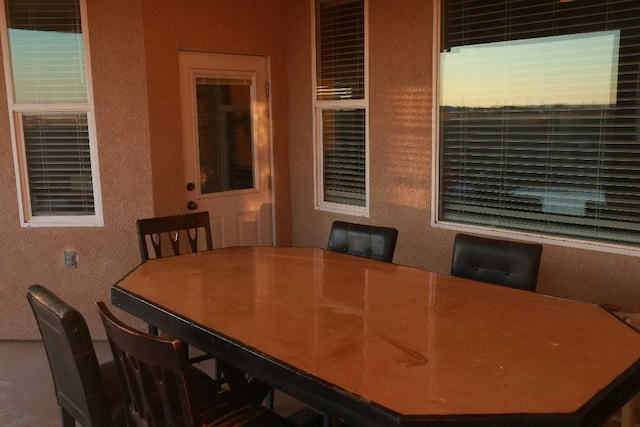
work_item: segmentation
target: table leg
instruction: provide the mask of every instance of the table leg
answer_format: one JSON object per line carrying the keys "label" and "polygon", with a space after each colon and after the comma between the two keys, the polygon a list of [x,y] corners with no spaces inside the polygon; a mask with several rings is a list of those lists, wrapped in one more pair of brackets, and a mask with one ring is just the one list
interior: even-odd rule
{"label": "table leg", "polygon": [[633,427],[634,423],[634,398],[633,398],[623,406],[621,410],[621,427]]}
{"label": "table leg", "polygon": [[231,389],[244,395],[250,398],[251,400],[259,403],[263,401],[272,390],[272,388],[267,384],[253,377],[248,379],[245,374],[234,367],[224,363],[220,363],[220,366],[223,376]]}

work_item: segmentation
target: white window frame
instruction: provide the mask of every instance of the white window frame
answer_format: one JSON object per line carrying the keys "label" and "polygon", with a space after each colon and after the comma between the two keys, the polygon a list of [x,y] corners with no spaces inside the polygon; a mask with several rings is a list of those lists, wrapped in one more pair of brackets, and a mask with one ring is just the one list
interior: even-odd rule
{"label": "white window frame", "polygon": [[[86,4],[86,0],[78,0],[80,5],[82,33],[85,59],[85,65],[87,92],[87,101],[76,103],[15,103],[13,87],[13,78],[9,48],[6,7],[4,2],[0,8],[0,39],[3,52],[3,57],[13,156],[16,181],[20,223],[21,227],[100,227],[104,226],[100,181],[96,129],[94,110],[93,92]],[[36,216],[32,214],[24,135],[21,123],[21,114],[26,113],[50,113],[66,112],[86,114],[88,131],[93,191],[94,215],[58,215]]]}
{"label": "white window frame", "polygon": [[491,228],[492,227],[451,222],[439,219],[440,175],[440,117],[439,113],[440,107],[440,89],[439,85],[440,59],[441,9],[441,0],[433,1],[432,65],[432,86],[434,96],[432,106],[432,151],[432,168],[431,227],[469,233],[474,233],[497,238],[516,239],[538,243],[609,253],[636,256],[640,256],[640,248],[628,246],[621,244],[575,239],[568,237],[546,235],[523,231]]}
{"label": "white window frame", "polygon": [[[355,216],[368,217],[370,204],[370,157],[369,134],[369,65],[368,0],[364,0],[364,99],[330,100],[318,100],[316,90],[317,86],[316,33],[316,0],[310,0],[311,18],[312,50],[311,55],[313,115],[313,156],[314,198],[314,208],[317,210]],[[322,110],[337,110],[339,109],[365,109],[365,206],[358,206],[331,202],[324,200],[324,165],[322,125]]]}

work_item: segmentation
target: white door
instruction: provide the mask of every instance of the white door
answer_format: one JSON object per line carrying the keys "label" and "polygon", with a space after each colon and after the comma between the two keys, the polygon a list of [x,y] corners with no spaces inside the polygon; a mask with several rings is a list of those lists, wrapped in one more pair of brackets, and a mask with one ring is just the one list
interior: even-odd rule
{"label": "white door", "polygon": [[233,246],[273,246],[271,177],[270,168],[271,163],[269,113],[267,94],[267,59],[260,56],[217,54],[197,52],[180,52],[179,56],[185,179],[185,202],[189,210],[208,211],[211,219],[213,243],[215,248]]}

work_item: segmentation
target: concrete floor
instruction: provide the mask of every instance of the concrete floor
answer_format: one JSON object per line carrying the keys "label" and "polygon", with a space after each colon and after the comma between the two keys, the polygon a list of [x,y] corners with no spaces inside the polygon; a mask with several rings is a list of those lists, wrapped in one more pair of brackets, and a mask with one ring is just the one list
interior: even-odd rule
{"label": "concrete floor", "polygon": [[[0,426],[7,427],[49,427],[60,426],[59,413],[53,390],[53,384],[42,343],[38,341],[26,342],[2,341],[0,345]],[[105,344],[104,348],[108,350]]]}
{"label": "concrete floor", "polygon": [[[51,375],[43,346],[41,341],[0,341],[0,427],[57,427],[61,426],[59,410],[56,402]],[[301,403],[290,397],[276,392],[275,409],[278,413],[288,416],[305,407]],[[98,342],[94,344],[99,361],[110,360],[111,354],[107,342]],[[209,367],[205,364],[203,370],[213,372],[213,366]]]}
{"label": "concrete floor", "polygon": [[[44,349],[41,341],[0,341],[0,427],[60,427],[59,411],[55,398],[52,381]],[[290,397],[277,392],[275,402],[275,411],[287,416],[301,409],[304,405]],[[106,342],[97,342],[95,346],[99,361],[111,359],[110,351]],[[620,427],[619,413],[602,427]],[[640,409],[636,400],[634,427],[640,427]]]}

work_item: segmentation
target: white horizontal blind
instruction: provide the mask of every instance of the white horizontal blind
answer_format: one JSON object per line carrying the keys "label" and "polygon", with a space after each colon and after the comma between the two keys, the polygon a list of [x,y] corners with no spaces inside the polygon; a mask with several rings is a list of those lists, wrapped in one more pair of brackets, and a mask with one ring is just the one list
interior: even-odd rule
{"label": "white horizontal blind", "polygon": [[366,123],[365,42],[364,0],[316,0],[316,77],[317,113],[320,119],[320,123],[323,187],[322,196],[324,202],[361,207],[366,206]]}
{"label": "white horizontal blind", "polygon": [[364,53],[364,0],[319,0],[317,4],[317,71],[317,96],[319,100],[363,99],[365,95],[364,68],[365,64]]}
{"label": "white horizontal blind", "polygon": [[324,149],[325,156],[324,163],[325,199],[338,203],[365,206],[366,183],[365,178],[366,169],[365,160],[365,131],[364,127],[365,119],[365,111],[361,109],[347,110],[324,110],[322,120],[323,125]]}
{"label": "white horizontal blind", "polygon": [[551,1],[443,0],[440,87],[440,171],[439,220],[527,231],[588,240],[640,245],[640,42],[640,2],[632,0]]}
{"label": "white horizontal blind", "polygon": [[96,186],[92,160],[92,147],[89,124],[93,113],[89,100],[82,29],[80,0],[6,0],[5,7],[13,92],[13,108],[18,143],[22,152],[19,177],[23,196],[28,202],[23,203],[24,221],[29,223],[32,218],[52,218],[38,224],[56,224],[56,217],[66,217],[60,224],[73,225],[72,217],[94,218],[98,221],[79,221],[78,225],[93,225],[102,220],[96,218]]}
{"label": "white horizontal blind", "polygon": [[86,113],[50,113],[48,114],[23,114],[22,121],[24,132],[26,156],[27,160],[32,211],[33,215],[85,215],[94,213],[94,202],[90,152]]}
{"label": "white horizontal blind", "polygon": [[64,102],[87,102],[87,85],[85,73],[85,62],[79,0],[8,0],[7,19],[14,87],[15,101],[19,103]]}

